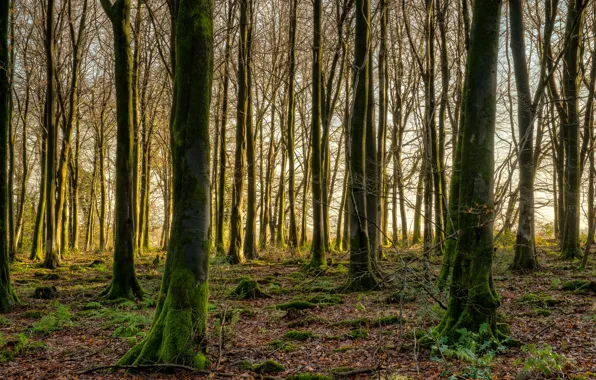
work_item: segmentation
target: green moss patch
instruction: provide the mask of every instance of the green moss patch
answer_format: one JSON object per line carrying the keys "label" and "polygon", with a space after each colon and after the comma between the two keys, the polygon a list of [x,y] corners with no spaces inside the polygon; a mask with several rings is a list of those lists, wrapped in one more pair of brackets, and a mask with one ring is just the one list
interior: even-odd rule
{"label": "green moss patch", "polygon": [[300,374],[295,374],[288,377],[285,379],[292,380],[332,380],[332,377],[326,375],[320,374],[302,373],[298,373]]}
{"label": "green moss patch", "polygon": [[562,300],[553,299],[551,295],[544,293],[528,293],[518,298],[517,302],[522,304],[526,304],[539,307],[550,307],[554,306],[563,302]]}
{"label": "green moss patch", "polygon": [[299,300],[297,301],[293,301],[286,303],[276,305],[275,308],[279,310],[287,310],[291,309],[300,310],[313,309],[317,306],[315,304],[307,301],[303,301]]}
{"label": "green moss patch", "polygon": [[291,331],[286,332],[285,336],[283,336],[287,339],[297,341],[303,341],[316,338],[319,336],[309,331],[289,330]]}
{"label": "green moss patch", "polygon": [[281,364],[273,360],[269,359],[261,363],[256,364],[252,367],[252,371],[261,374],[268,374],[279,373],[285,371],[285,367]]}
{"label": "green moss patch", "polygon": [[321,306],[327,306],[336,305],[342,303],[342,299],[340,296],[331,294],[318,294],[308,299],[307,302],[308,302]]}
{"label": "green moss patch", "polygon": [[589,291],[596,292],[596,281],[577,279],[578,280],[573,280],[565,282],[562,286],[562,289],[568,291],[585,292]]}

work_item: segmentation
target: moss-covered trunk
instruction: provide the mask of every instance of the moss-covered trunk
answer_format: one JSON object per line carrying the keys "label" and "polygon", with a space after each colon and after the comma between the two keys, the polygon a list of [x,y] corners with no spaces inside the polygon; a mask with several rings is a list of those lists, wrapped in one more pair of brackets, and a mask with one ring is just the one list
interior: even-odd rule
{"label": "moss-covered trunk", "polygon": [[176,29],[175,91],[177,99],[171,134],[171,141],[173,165],[173,220],[165,270],[153,324],[146,337],[121,358],[119,364],[130,364],[177,363],[201,368],[206,366],[202,341],[207,325],[208,275],[210,207],[210,174],[209,117],[213,64],[213,6],[211,0],[179,0],[177,4]]}
{"label": "moss-covered trunk", "polygon": [[133,208],[133,172],[132,168],[133,160],[132,87],[132,55],[130,43],[130,0],[117,0],[113,5],[109,4],[109,0],[102,0],[102,4],[112,23],[114,41],[117,129],[116,166],[115,228],[115,235],[113,273],[112,281],[102,294],[107,298],[112,299],[125,298],[130,299],[142,296],[142,289],[137,280],[134,264],[135,254]]}
{"label": "moss-covered trunk", "polygon": [[496,318],[496,310],[500,304],[492,279],[494,199],[494,145],[496,110],[496,97],[497,71],[501,1],[475,1],[470,46],[466,69],[466,84],[462,107],[464,120],[461,138],[461,170],[459,174],[458,227],[457,247],[453,259],[448,308],[437,330],[439,334],[451,338],[457,338],[457,329],[464,328],[477,333],[485,323],[491,339],[499,339],[501,332],[498,328]]}
{"label": "moss-covered trunk", "polygon": [[18,301],[17,296],[12,287],[10,281],[10,265],[8,252],[9,248],[8,214],[8,169],[7,165],[8,157],[8,130],[10,125],[9,118],[11,113],[9,105],[9,87],[8,64],[9,58],[8,33],[10,20],[9,1],[4,1],[0,7],[0,313],[9,312],[13,304]]}

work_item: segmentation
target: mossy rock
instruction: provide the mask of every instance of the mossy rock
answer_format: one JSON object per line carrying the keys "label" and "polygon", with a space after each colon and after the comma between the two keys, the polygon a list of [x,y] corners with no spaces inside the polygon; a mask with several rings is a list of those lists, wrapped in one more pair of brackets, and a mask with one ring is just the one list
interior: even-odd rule
{"label": "mossy rock", "polygon": [[589,291],[596,292],[596,281],[585,280],[579,279],[568,281],[562,285],[562,289],[568,291],[585,292]]}
{"label": "mossy rock", "polygon": [[39,318],[43,317],[46,313],[47,312],[43,310],[39,310],[33,309],[35,310],[29,310],[25,312],[20,314],[20,317],[25,318],[39,319]]}
{"label": "mossy rock", "polygon": [[56,273],[47,273],[47,274],[39,272],[35,272],[37,273],[34,273],[34,277],[38,277],[42,279],[42,280],[51,281],[59,280],[60,278],[60,276]]}
{"label": "mossy rock", "polygon": [[92,262],[92,263],[88,265],[88,267],[92,268],[96,268],[105,265],[105,261],[100,259],[97,259]]}
{"label": "mossy rock", "polygon": [[321,374],[303,373],[297,373],[299,374],[294,374],[286,378],[286,379],[291,380],[332,380],[333,378],[329,376]]}
{"label": "mossy rock", "polygon": [[307,331],[289,330],[291,331],[286,332],[285,336],[283,336],[287,339],[297,341],[303,341],[316,338],[319,336],[309,331]]}
{"label": "mossy rock", "polygon": [[307,301],[297,300],[298,301],[293,301],[286,303],[276,305],[275,308],[279,310],[288,310],[292,309],[299,310],[313,309],[317,307],[315,304]]}
{"label": "mossy rock", "polygon": [[550,295],[545,293],[528,293],[518,298],[517,302],[523,304],[527,304],[535,306],[548,307],[554,306],[563,302],[564,301],[555,299]]}
{"label": "mossy rock", "polygon": [[285,367],[281,364],[273,360],[269,359],[261,363],[252,366],[252,371],[261,374],[266,374],[279,373],[285,371]]}
{"label": "mossy rock", "polygon": [[54,286],[40,286],[42,287],[37,287],[34,291],[33,298],[38,299],[47,299],[45,300],[57,298],[56,297],[58,296],[57,292],[57,288]]}
{"label": "mossy rock", "polygon": [[314,296],[307,300],[308,302],[321,306],[327,306],[336,305],[342,303],[342,299],[340,296],[331,294],[319,294]]}
{"label": "mossy rock", "polygon": [[232,291],[229,296],[229,298],[246,300],[251,299],[266,298],[270,298],[270,296],[263,292],[260,288],[258,283],[254,280],[250,278],[242,278],[238,284]]}

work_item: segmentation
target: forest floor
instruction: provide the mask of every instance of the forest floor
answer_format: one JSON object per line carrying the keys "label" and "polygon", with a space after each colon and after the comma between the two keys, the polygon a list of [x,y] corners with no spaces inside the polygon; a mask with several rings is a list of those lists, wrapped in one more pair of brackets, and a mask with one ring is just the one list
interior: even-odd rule
{"label": "forest floor", "polygon": [[[579,272],[576,265],[560,261],[554,248],[542,247],[540,253],[541,270],[528,274],[514,274],[507,270],[512,252],[502,249],[496,253],[494,279],[502,300],[500,316],[511,328],[512,336],[524,345],[536,344],[535,349],[508,347],[493,357],[481,355],[478,347],[466,342],[455,352],[420,347],[419,342],[440,319],[443,312],[433,297],[445,304],[446,294],[435,292],[431,283],[425,282],[421,264],[414,251],[391,255],[382,264],[383,270],[396,285],[377,291],[361,293],[335,293],[347,280],[348,255],[335,254],[327,270],[318,275],[301,270],[302,259],[296,254],[289,260],[287,252],[271,251],[267,258],[239,266],[230,266],[218,258],[213,259],[210,275],[209,333],[207,339],[211,370],[239,377],[260,377],[250,367],[267,359],[281,363],[284,368],[273,376],[280,378],[306,373],[327,375],[319,378],[446,379],[484,378],[488,379],[541,378],[541,368],[550,368],[557,378],[596,379],[596,293],[563,291],[560,287],[567,281],[577,279],[596,280],[594,257],[590,261],[591,271]],[[0,377],[29,379],[66,378],[197,378],[197,374],[182,370],[171,373],[145,372],[130,374],[100,370],[85,374],[78,373],[93,366],[115,364],[122,355],[149,330],[163,270],[163,261],[155,264],[154,259],[165,254],[153,251],[138,259],[136,272],[148,296],[143,301],[110,303],[97,298],[112,276],[110,252],[100,253],[80,253],[67,257],[60,269],[49,271],[26,259],[12,266],[12,280],[22,303],[11,313],[0,317]],[[237,300],[228,297],[231,291],[246,275],[256,279],[269,298]],[[281,311],[275,306],[297,300],[311,301],[313,309]],[[38,286],[55,286],[57,298],[46,300],[33,298]],[[532,372],[520,377],[525,362]],[[431,264],[431,272],[437,272],[439,267]],[[405,292],[397,290],[405,283]]]}

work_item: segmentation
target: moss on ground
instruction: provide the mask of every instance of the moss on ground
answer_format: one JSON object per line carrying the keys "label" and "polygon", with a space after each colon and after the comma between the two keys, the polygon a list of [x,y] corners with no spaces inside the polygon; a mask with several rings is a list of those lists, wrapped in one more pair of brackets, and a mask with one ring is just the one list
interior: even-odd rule
{"label": "moss on ground", "polygon": [[252,371],[261,374],[268,374],[279,373],[285,371],[285,367],[281,364],[273,360],[269,359],[263,362],[256,364],[252,367]]}
{"label": "moss on ground", "polygon": [[260,288],[258,282],[250,278],[242,278],[238,284],[232,291],[229,296],[230,298],[243,300],[263,298],[269,298],[270,296],[263,292]]}
{"label": "moss on ground", "polygon": [[279,310],[286,310],[293,309],[300,310],[313,309],[317,306],[315,304],[307,301],[297,300],[299,301],[293,301],[286,303],[276,305],[275,308]]}

